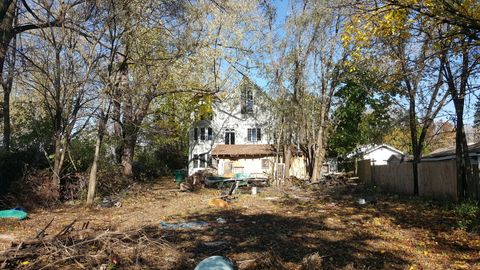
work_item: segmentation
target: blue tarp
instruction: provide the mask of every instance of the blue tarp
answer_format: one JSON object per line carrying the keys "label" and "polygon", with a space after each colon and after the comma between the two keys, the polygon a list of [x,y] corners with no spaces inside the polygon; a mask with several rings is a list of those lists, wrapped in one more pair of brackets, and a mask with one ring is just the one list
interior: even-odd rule
{"label": "blue tarp", "polygon": [[27,213],[25,211],[12,209],[13,210],[1,210],[0,213],[0,218],[4,218],[21,219],[19,220],[24,219],[27,217]]}
{"label": "blue tarp", "polygon": [[207,222],[201,221],[186,222],[178,223],[169,223],[162,221],[161,220],[160,225],[162,228],[171,229],[202,229],[208,227],[209,224]]}

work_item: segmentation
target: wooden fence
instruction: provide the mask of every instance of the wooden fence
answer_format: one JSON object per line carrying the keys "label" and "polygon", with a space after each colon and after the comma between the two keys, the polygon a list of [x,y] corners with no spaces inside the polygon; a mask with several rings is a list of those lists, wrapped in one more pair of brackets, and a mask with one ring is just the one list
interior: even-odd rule
{"label": "wooden fence", "polygon": [[412,164],[406,163],[407,164],[391,165],[380,165],[372,166],[372,183],[382,188],[382,190],[403,194],[413,194],[413,181]]}
{"label": "wooden fence", "polygon": [[[358,163],[358,173],[360,180],[367,184],[379,186],[383,190],[390,192],[411,195],[414,193],[413,182],[413,166],[410,162],[396,165],[371,165],[370,160],[363,160]],[[418,169],[419,195],[432,198],[443,199],[457,200],[457,181],[455,160],[446,160],[448,161],[426,162],[419,163]],[[480,200],[480,174],[477,162],[473,166],[473,173],[474,177],[467,182],[466,191],[467,198]]]}

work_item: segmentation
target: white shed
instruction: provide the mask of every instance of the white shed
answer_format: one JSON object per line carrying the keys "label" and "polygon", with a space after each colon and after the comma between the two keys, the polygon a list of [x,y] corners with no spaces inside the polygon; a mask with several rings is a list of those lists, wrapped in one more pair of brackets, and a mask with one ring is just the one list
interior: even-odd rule
{"label": "white shed", "polygon": [[404,153],[397,149],[389,145],[385,144],[378,145],[370,144],[372,145],[367,145],[359,147],[353,152],[347,155],[348,158],[359,157],[363,159],[370,159],[374,165],[387,165],[390,158],[394,155],[398,156],[399,155],[404,155]]}

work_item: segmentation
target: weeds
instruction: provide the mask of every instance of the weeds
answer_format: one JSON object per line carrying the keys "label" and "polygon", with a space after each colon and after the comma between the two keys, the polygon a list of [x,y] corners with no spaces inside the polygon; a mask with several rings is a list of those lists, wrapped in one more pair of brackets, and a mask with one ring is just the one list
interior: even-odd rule
{"label": "weeds", "polygon": [[459,204],[454,207],[454,212],[459,218],[457,222],[459,228],[469,231],[480,231],[480,207],[478,202],[470,201],[466,201]]}

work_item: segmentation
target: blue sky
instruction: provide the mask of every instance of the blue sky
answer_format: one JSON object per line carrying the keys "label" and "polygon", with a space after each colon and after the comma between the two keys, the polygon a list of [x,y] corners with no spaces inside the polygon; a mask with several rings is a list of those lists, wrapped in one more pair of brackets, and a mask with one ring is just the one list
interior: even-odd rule
{"label": "blue sky", "polygon": [[[284,33],[283,26],[287,18],[289,6],[289,0],[275,0],[274,4],[276,8],[276,17],[274,26],[275,28],[276,34],[283,37],[285,32]],[[476,99],[474,95],[469,95],[465,101],[465,109],[464,122],[467,124],[472,124],[473,122],[474,106]],[[454,117],[454,107],[453,102],[449,102],[442,111],[439,115],[438,120],[444,120],[452,121],[452,117]],[[251,74],[252,78],[258,85],[264,89],[268,87],[268,81],[257,73],[258,72],[254,72]]]}

